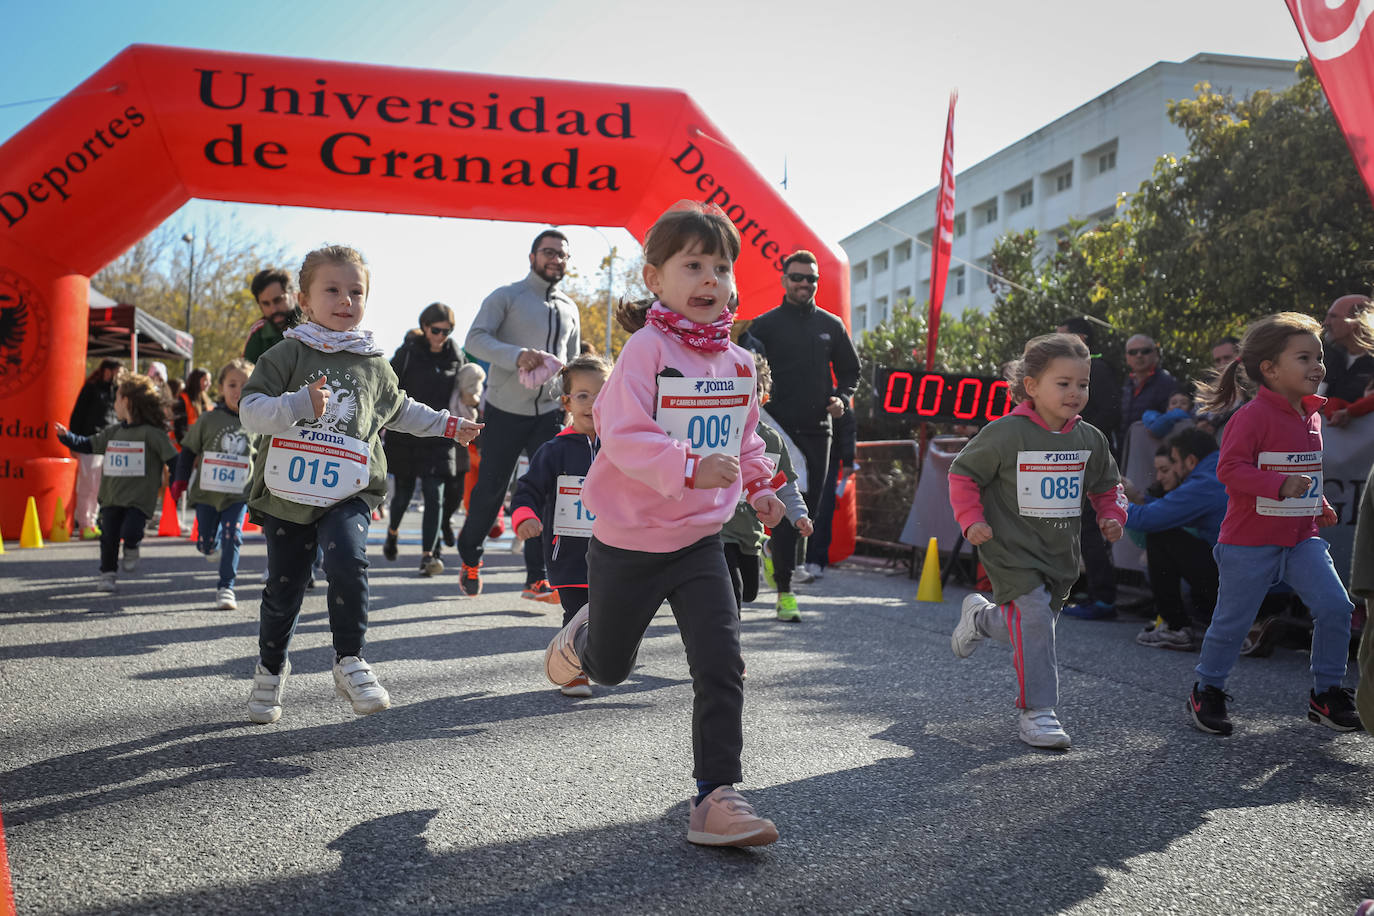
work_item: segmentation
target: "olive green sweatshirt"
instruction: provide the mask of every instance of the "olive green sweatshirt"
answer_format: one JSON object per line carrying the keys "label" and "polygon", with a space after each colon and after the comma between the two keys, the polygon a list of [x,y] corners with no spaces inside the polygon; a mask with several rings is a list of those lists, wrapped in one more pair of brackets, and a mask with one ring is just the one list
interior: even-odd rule
{"label": "olive green sweatshirt", "polygon": [[208,504],[220,512],[233,503],[247,501],[248,483],[242,493],[234,494],[205,489],[202,485],[207,471],[204,464],[206,452],[218,453],[246,457],[251,461],[256,453],[256,437],[244,430],[238,414],[222,406],[201,415],[188,431],[182,443],[183,450],[195,454],[195,466],[199,472],[195,477],[195,484],[189,488],[188,500],[191,505]]}

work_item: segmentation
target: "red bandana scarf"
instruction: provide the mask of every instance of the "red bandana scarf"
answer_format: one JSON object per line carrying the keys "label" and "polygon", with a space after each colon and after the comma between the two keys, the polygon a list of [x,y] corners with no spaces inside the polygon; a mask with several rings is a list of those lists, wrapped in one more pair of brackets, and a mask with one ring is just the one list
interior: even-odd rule
{"label": "red bandana scarf", "polygon": [[646,320],[664,333],[691,348],[707,352],[721,352],[726,350],[730,343],[730,332],[735,314],[728,308],[713,322],[705,324],[696,322],[669,309],[656,300],[647,312]]}

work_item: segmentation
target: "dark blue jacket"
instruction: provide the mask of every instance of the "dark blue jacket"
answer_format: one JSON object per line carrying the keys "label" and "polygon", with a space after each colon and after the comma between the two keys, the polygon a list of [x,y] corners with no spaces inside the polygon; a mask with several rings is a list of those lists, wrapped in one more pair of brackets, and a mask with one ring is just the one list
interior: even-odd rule
{"label": "dark blue jacket", "polygon": [[1178,528],[1193,528],[1198,536],[1212,545],[1216,545],[1227,506],[1226,489],[1217,476],[1217,468],[1220,452],[1216,451],[1203,458],[1180,484],[1161,498],[1152,500],[1142,505],[1128,505],[1126,527],[1143,533],[1153,533]]}
{"label": "dark blue jacket", "polygon": [[600,446],[599,438],[582,435],[568,425],[556,436],[539,447],[531,458],[527,473],[519,480],[512,504],[512,521],[515,527],[532,514],[543,524],[542,542],[549,583],[555,588],[587,586],[586,553],[590,538],[554,536],[553,525],[557,493],[557,478],[562,475],[585,477]]}
{"label": "dark blue jacket", "polygon": [[1168,411],[1168,399],[1178,391],[1178,384],[1172,375],[1162,368],[1156,368],[1137,392],[1133,376],[1128,373],[1122,386],[1120,434],[1123,440],[1131,424],[1138,420],[1142,420],[1145,410]]}

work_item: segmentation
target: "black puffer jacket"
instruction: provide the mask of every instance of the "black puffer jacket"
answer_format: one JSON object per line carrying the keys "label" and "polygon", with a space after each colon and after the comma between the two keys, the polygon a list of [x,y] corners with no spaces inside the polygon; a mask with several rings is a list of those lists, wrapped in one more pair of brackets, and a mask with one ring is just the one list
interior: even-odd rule
{"label": "black puffer jacket", "polygon": [[117,382],[87,381],[80,391],[75,405],[70,416],[68,426],[74,434],[88,437],[118,422],[114,407],[117,391]]}
{"label": "black puffer jacket", "polygon": [[[452,338],[446,340],[443,348],[437,353],[432,352],[422,331],[416,329],[409,332],[391,360],[391,365],[398,377],[400,388],[412,398],[436,410],[447,409],[457,381],[458,370],[466,361]],[[384,445],[389,472],[398,476],[433,476],[452,477],[469,467],[468,450],[456,448],[454,440],[444,438],[418,438],[388,429]]]}

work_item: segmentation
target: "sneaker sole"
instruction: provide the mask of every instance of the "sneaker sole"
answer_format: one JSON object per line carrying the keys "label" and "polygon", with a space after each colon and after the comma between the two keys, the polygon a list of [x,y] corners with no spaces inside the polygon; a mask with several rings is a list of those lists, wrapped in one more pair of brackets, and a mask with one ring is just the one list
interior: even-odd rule
{"label": "sneaker sole", "polygon": [[522,592],[521,598],[549,604],[561,604],[561,600],[557,593],[547,594],[537,594],[526,592]]}
{"label": "sneaker sole", "polygon": [[590,686],[580,686],[572,688],[560,688],[560,693],[564,696],[574,698],[589,698],[594,694]]}
{"label": "sneaker sole", "polygon": [[1309,709],[1307,716],[1310,722],[1321,725],[1338,732],[1350,732],[1362,730],[1360,725],[1344,725],[1322,714],[1315,710]]}
{"label": "sneaker sole", "polygon": [[1071,748],[1072,744],[1071,738],[1067,735],[1061,739],[1057,738],[1051,739],[1037,739],[1033,737],[1023,735],[1019,735],[1021,741],[1029,746],[1039,749],[1060,750],[1067,750]]}
{"label": "sneaker sole", "polygon": [[249,709],[249,718],[251,722],[258,724],[270,724],[274,723],[280,719],[282,712],[281,706],[265,712],[259,712]]}
{"label": "sneaker sole", "polygon": [[1223,736],[1228,736],[1232,733],[1230,728],[1223,729],[1210,727],[1204,724],[1199,718],[1190,698],[1187,702],[1190,717],[1195,728],[1205,733]]}
{"label": "sneaker sole", "polygon": [[[951,649],[956,658],[967,658],[973,654],[982,638],[978,635],[974,616],[978,610],[978,606],[971,606],[967,597],[961,608],[960,619],[951,635]],[[972,631],[974,638],[970,639],[964,638],[962,634]]]}
{"label": "sneaker sole", "polygon": [[777,841],[779,835],[775,826],[770,822],[763,826],[747,833],[727,836],[689,830],[687,837],[689,842],[698,845],[724,847],[743,847],[767,845]]}

